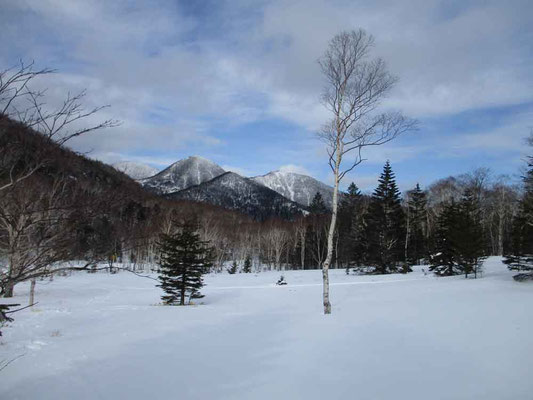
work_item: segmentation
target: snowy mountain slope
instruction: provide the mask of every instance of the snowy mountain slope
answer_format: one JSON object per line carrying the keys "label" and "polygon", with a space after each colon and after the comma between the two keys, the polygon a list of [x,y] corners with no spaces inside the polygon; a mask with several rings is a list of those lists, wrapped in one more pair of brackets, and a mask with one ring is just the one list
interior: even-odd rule
{"label": "snowy mountain slope", "polygon": [[210,180],[226,172],[218,165],[202,157],[193,156],[176,162],[154,176],[141,180],[140,183],[146,188],[161,194],[167,194],[183,190]]}
{"label": "snowy mountain slope", "polygon": [[113,167],[119,171],[124,173],[132,178],[132,179],[139,180],[147,178],[157,174],[159,170],[155,168],[145,164],[134,162],[128,161],[118,162],[119,163],[112,164]]}
{"label": "snowy mountain slope", "polygon": [[318,192],[322,195],[324,202],[328,208],[331,208],[333,188],[309,176],[296,173],[279,171],[274,171],[267,174],[251,178],[256,182],[261,184],[275,191],[289,199],[305,206],[309,206],[314,196]]}
{"label": "snowy mountain slope", "polygon": [[227,172],[209,181],[178,192],[168,194],[168,198],[189,200],[217,205],[226,208],[243,212],[259,220],[263,220],[274,216],[289,219],[297,215],[302,211],[302,207],[298,204],[284,197],[275,191],[268,188],[258,183],[251,179],[243,177],[233,172]]}
{"label": "snowy mountain slope", "polygon": [[199,157],[189,157],[173,164],[159,173],[146,179],[139,180],[141,184],[147,189],[160,194],[167,195],[171,198],[192,200],[221,206],[229,209],[238,210],[260,219],[276,216],[291,218],[297,210],[305,209],[311,202],[317,191],[321,194],[327,207],[331,207],[332,188],[325,184],[309,176],[295,173],[278,171],[271,172],[265,175],[252,178],[245,178],[235,173],[227,173],[218,165],[206,159]]}

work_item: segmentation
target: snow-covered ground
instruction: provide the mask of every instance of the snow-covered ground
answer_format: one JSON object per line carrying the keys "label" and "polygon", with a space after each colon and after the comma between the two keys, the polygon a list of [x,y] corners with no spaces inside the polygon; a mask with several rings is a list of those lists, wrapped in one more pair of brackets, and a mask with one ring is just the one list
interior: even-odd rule
{"label": "snow-covered ground", "polygon": [[[37,285],[37,307],[17,313],[15,323],[5,329],[0,359],[22,356],[0,372],[0,399],[75,399],[373,399],[533,399],[533,339],[533,284],[516,283],[497,257],[487,260],[483,279],[469,280],[460,277],[438,278],[423,274],[420,268],[408,275],[372,276],[346,276],[342,269],[331,272],[333,315],[322,316],[320,271],[284,271],[288,286],[274,286],[280,272],[206,276],[205,298],[196,307],[158,307],[160,291],[152,280],[124,272],[115,275],[82,273]],[[18,302],[27,302],[28,286],[16,287]]]}

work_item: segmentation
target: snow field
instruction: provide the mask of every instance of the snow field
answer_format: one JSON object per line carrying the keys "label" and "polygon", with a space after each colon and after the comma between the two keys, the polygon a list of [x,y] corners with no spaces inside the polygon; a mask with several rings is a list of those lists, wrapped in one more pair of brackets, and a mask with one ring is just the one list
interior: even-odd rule
{"label": "snow field", "polygon": [[[222,274],[206,276],[205,297],[189,308],[158,306],[161,293],[155,281],[124,272],[115,275],[82,273],[38,284],[34,309],[17,312],[14,324],[4,330],[0,359],[9,359],[24,354],[0,373],[0,399],[274,399],[532,399],[533,387],[530,372],[533,366],[533,320],[531,316],[533,284],[514,282],[499,258],[493,257],[486,261],[484,278],[473,280],[460,277],[438,278],[423,274],[420,267],[408,275],[370,276],[346,276],[343,270],[331,270],[332,316],[322,316],[320,271],[283,271],[288,286],[275,286],[281,272],[264,272],[257,274]],[[28,285],[16,286],[17,302],[27,303]]]}

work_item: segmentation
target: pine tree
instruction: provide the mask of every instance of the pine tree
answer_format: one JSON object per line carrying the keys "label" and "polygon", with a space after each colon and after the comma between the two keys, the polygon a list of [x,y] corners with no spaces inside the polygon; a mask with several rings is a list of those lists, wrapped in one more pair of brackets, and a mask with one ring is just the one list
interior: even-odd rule
{"label": "pine tree", "polygon": [[338,225],[339,247],[338,251],[341,262],[346,264],[348,269],[350,264],[354,264],[359,267],[363,264],[366,251],[366,243],[364,231],[365,227],[365,206],[364,198],[357,186],[352,182],[349,186],[347,192],[342,197],[339,205],[338,218]]}
{"label": "pine tree", "polygon": [[455,241],[458,262],[466,277],[472,272],[476,278],[483,261],[485,249],[483,231],[480,215],[480,209],[478,197],[472,190],[466,190],[459,205],[459,217],[457,221],[456,233],[457,237]]}
{"label": "pine tree", "polygon": [[422,191],[418,182],[416,186],[409,194],[408,208],[407,247],[407,261],[415,265],[418,265],[421,259],[427,256],[427,241],[425,233],[425,227],[427,216],[427,207],[426,193]]}
{"label": "pine tree", "polygon": [[533,158],[530,157],[529,168],[524,178],[524,193],[519,205],[519,210],[513,221],[510,247],[506,249],[504,263],[506,263],[511,270],[526,271],[529,273],[516,275],[515,279],[531,279],[533,276]]}
{"label": "pine tree", "polygon": [[430,270],[442,276],[465,274],[465,278],[473,272],[476,278],[484,258],[484,246],[482,225],[480,221],[478,199],[472,191],[467,190],[458,204],[453,202],[444,207],[438,220],[436,248],[436,252],[431,259],[431,265]]}
{"label": "pine tree", "polygon": [[243,267],[243,272],[246,273],[251,273],[251,260],[250,256],[247,256],[245,259]]}
{"label": "pine tree", "polygon": [[200,289],[204,286],[202,275],[208,271],[211,266],[211,251],[206,242],[200,240],[199,234],[195,230],[193,224],[188,222],[182,225],[181,229],[178,233],[161,235],[158,245],[160,253],[159,266],[160,266],[159,285],[166,293],[162,297],[162,301],[168,305],[185,305],[186,297],[190,300],[194,298],[201,298]]}
{"label": "pine tree", "polygon": [[[379,180],[379,184],[372,196],[369,208],[366,236],[368,241],[368,247],[367,252],[368,264],[374,268],[375,272],[383,274],[397,272],[399,269],[398,264],[404,261],[404,242],[405,238],[404,229],[404,213],[401,204],[400,193],[395,181],[395,177],[389,162],[387,160],[382,174]],[[409,269],[401,269],[406,272]]]}
{"label": "pine tree", "polygon": [[329,219],[329,212],[320,193],[318,191],[315,195],[309,208],[310,213],[307,217],[306,249],[308,249],[313,263],[316,267],[319,267],[325,258],[327,249],[326,244],[327,236],[326,238],[327,230],[324,228],[328,225]]}
{"label": "pine tree", "polygon": [[229,268],[227,270],[229,274],[235,274],[237,272],[238,266],[236,261],[233,261],[232,266]]}
{"label": "pine tree", "polygon": [[322,196],[318,191],[313,198],[313,199],[309,207],[310,214],[319,215],[327,214],[328,210],[323,200]]}
{"label": "pine tree", "polygon": [[431,263],[429,270],[440,276],[450,276],[462,273],[457,262],[454,239],[456,239],[456,234],[455,229],[457,225],[457,221],[459,217],[458,207],[453,201],[449,204],[445,205],[438,217],[435,244],[435,252],[431,257]]}

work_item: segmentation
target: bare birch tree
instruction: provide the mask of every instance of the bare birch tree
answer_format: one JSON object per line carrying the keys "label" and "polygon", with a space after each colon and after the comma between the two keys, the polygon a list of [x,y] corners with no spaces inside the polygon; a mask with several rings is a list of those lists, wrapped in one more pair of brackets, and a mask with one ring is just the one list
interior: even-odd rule
{"label": "bare birch tree", "polygon": [[[319,136],[326,144],[329,158],[328,162],[334,175],[334,187],[331,219],[328,234],[326,258],[322,265],[323,275],[323,301],[325,314],[331,314],[331,306],[329,298],[329,282],[328,271],[332,261],[337,213],[339,184],[345,175],[363,161],[362,151],[365,147],[385,144],[401,134],[415,128],[417,122],[408,118],[397,112],[380,113],[376,110],[398,80],[388,72],[384,61],[380,58],[370,59],[369,55],[374,43],[374,37],[361,30],[344,32],[337,35],[330,41],[328,49],[319,61],[326,83],[322,97],[323,103],[332,114],[332,118],[324,127]],[[344,160],[348,153],[352,156],[349,160]]]}

